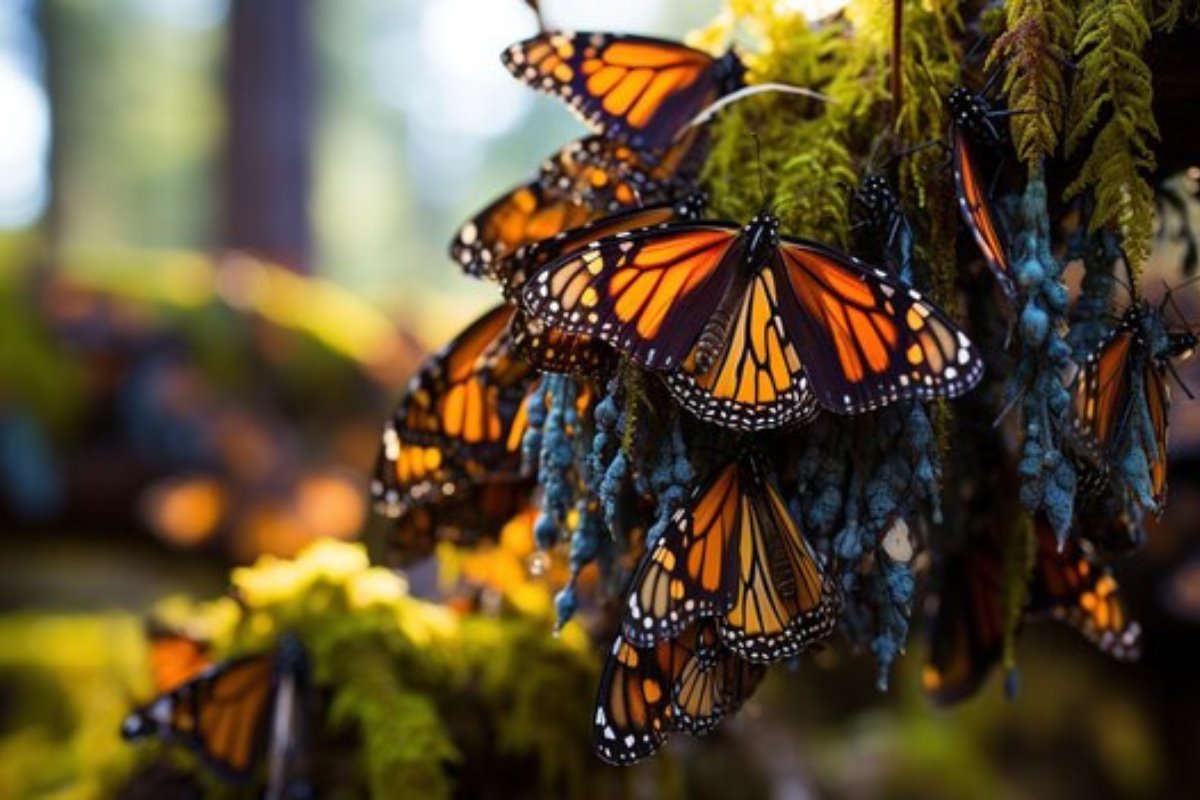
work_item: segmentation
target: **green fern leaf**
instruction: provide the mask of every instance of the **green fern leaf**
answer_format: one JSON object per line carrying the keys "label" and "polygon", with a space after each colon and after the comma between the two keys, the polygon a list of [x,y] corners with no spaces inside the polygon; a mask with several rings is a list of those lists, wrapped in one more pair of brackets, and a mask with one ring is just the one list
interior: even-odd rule
{"label": "green fern leaf", "polygon": [[1160,136],[1151,109],[1152,93],[1151,74],[1141,55],[1151,31],[1146,0],[1088,0],[1081,9],[1074,49],[1079,64],[1067,119],[1067,152],[1075,152],[1090,139],[1091,145],[1078,176],[1065,190],[1068,198],[1090,191],[1095,197],[1095,207],[1088,225],[1092,231],[1105,227],[1117,230],[1134,267],[1147,257],[1153,232],[1153,191],[1146,178],[1156,165],[1150,142]]}

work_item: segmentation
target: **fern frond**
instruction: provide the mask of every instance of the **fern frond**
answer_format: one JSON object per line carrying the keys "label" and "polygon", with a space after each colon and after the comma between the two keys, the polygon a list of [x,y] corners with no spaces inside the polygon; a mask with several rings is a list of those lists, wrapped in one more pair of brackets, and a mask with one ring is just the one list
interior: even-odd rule
{"label": "fern frond", "polygon": [[1042,160],[1056,151],[1063,126],[1067,92],[1063,66],[1070,54],[1075,32],[1075,18],[1072,7],[1063,0],[1012,0],[1006,7],[1005,31],[996,40],[988,56],[987,65],[989,70],[1002,63],[1004,71],[1003,88],[1008,100],[1008,108],[1016,112],[1010,119],[1010,129],[1018,157],[1027,164],[1032,175]]}
{"label": "fern frond", "polygon": [[1075,153],[1099,126],[1077,178],[1066,189],[1068,199],[1090,190],[1095,195],[1095,208],[1088,226],[1094,231],[1106,226],[1118,231],[1133,265],[1140,264],[1147,256],[1153,231],[1153,191],[1145,176],[1156,167],[1150,141],[1160,136],[1151,109],[1152,94],[1151,73],[1141,54],[1151,32],[1145,0],[1088,0],[1081,9],[1074,48],[1079,63],[1068,115],[1066,151]]}

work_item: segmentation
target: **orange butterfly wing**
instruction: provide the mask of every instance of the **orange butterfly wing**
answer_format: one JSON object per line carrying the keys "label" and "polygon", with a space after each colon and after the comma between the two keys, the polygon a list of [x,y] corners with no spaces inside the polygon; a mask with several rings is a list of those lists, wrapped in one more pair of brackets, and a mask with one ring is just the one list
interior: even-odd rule
{"label": "orange butterfly wing", "polygon": [[659,640],[678,636],[689,624],[702,617],[724,615],[732,605],[731,586],[736,565],[731,561],[730,546],[739,524],[741,487],[737,464],[733,463],[714,474],[694,495],[688,506],[676,513],[672,523],[643,558],[631,583],[623,629],[625,636],[638,646],[648,646]]}
{"label": "orange butterfly wing", "polygon": [[731,552],[726,556],[736,563],[736,577],[732,589],[733,601],[721,622],[720,631],[726,646],[739,656],[750,661],[766,663],[797,655],[826,638],[835,626],[838,607],[834,585],[825,579],[812,550],[775,488],[755,462],[739,467],[741,474],[740,512]]}
{"label": "orange butterfly wing", "polygon": [[523,291],[523,300],[531,313],[565,332],[599,337],[648,369],[678,369],[709,318],[724,298],[732,280],[738,229],[731,226],[705,223],[680,223],[664,228],[644,229],[598,241],[548,264],[533,275]]}
{"label": "orange butterfly wing", "polygon": [[667,149],[681,128],[718,97],[741,86],[745,68],[732,52],[719,60],[673,41],[645,37],[590,33],[571,34],[548,32],[509,47],[501,59],[514,76],[536,89],[563,99],[593,129],[643,152]]}
{"label": "orange butterfly wing", "polygon": [[837,413],[862,413],[902,399],[958,396],[973,387],[983,375],[983,361],[973,344],[942,310],[882,270],[869,268],[854,259],[813,242],[787,238],[780,243],[778,266],[781,313],[787,338],[796,348],[811,390],[824,407]]}
{"label": "orange butterfly wing", "polygon": [[941,583],[932,599],[933,612],[928,635],[928,653],[922,676],[923,689],[938,705],[949,705],[970,697],[979,690],[1003,656],[1006,616],[1003,594],[1003,555],[986,541],[974,540],[966,549],[947,558],[941,570]]}
{"label": "orange butterfly wing", "polygon": [[123,734],[130,739],[151,735],[182,744],[197,752],[212,768],[231,780],[244,780],[252,772],[264,750],[269,729],[269,713],[275,688],[275,657],[273,653],[225,662],[218,664],[131,714],[123,726]]}
{"label": "orange butterfly wing", "polygon": [[757,431],[802,423],[812,418],[819,409],[811,393],[795,345],[786,337],[779,308],[777,278],[772,268],[762,268],[751,280],[735,310],[727,336],[711,365],[703,370],[698,367],[698,351],[706,345],[702,338],[680,370],[669,374],[665,381],[681,404],[700,419],[740,430]]}
{"label": "orange butterfly wing", "polygon": [[184,683],[212,665],[210,643],[152,622],[149,630],[151,670],[155,687],[158,692],[166,692]]}
{"label": "orange butterfly wing", "polygon": [[1046,613],[1071,625],[1105,652],[1121,660],[1136,659],[1140,654],[1140,625],[1130,617],[1118,585],[1110,570],[1100,562],[1091,544],[1074,536],[1069,537],[1060,551],[1056,537],[1047,522],[1039,517],[1035,525],[1037,540],[1037,559],[1032,582],[1030,611]]}
{"label": "orange butterfly wing", "polygon": [[952,157],[960,212],[985,260],[1005,295],[1011,300],[1017,296],[1007,253],[1000,230],[1000,225],[987,198],[973,153],[973,145],[965,132],[955,128],[953,135]]}

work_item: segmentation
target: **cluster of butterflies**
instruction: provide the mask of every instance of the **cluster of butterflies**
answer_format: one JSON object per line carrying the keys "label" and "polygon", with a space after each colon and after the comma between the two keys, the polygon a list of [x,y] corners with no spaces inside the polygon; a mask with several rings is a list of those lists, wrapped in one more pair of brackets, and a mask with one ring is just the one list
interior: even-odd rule
{"label": "cluster of butterflies", "polygon": [[[947,314],[902,279],[896,248],[908,231],[897,198],[884,180],[872,176],[851,196],[851,212],[870,264],[818,242],[786,236],[769,208],[748,221],[707,220],[696,180],[709,146],[709,132],[692,121],[743,83],[745,70],[735,51],[716,58],[678,43],[636,36],[544,32],[505,51],[502,62],[520,81],[565,101],[595,132],[548,157],[536,178],[502,195],[459,229],[449,251],[464,272],[496,282],[504,298],[421,367],[386,427],[372,486],[375,508],[393,520],[401,563],[428,555],[439,537],[471,542],[532,505],[536,485],[522,464],[521,445],[544,374],[570,374],[582,387],[577,406],[585,419],[601,387],[622,363],[658,377],[681,409],[700,422],[742,435],[794,428],[822,413],[860,415],[901,401],[958,396],[976,386],[984,370],[979,350]],[[767,664],[806,651],[829,636],[838,614],[838,594],[772,481],[770,465],[748,449],[706,479],[639,563],[628,593],[624,620],[605,664],[595,715],[596,752],[607,761],[627,765],[654,751],[669,731],[706,732],[753,693]],[[1161,311],[1137,302],[1079,375],[1076,414],[1081,438],[1095,443],[1094,465],[1111,465],[1130,434],[1128,424],[1137,396],[1150,403],[1156,431],[1147,447],[1156,489],[1165,488],[1166,370],[1189,341],[1150,334],[1164,325]],[[1116,654],[1134,652],[1137,635],[1109,575],[1082,537],[1060,552],[1041,526],[1029,611],[1065,617]],[[936,645],[926,680],[931,693],[946,700],[968,693],[1001,657],[1006,617],[996,583],[1003,575],[1000,552],[982,544],[963,568],[968,613],[935,624]],[[997,112],[980,96],[960,87],[947,97],[952,162],[962,216],[1009,306],[1019,300],[1000,217],[991,205],[978,154],[1001,144]],[[1096,467],[1104,483],[1116,479],[1111,466]]]}
{"label": "cluster of butterflies", "polygon": [[216,775],[233,784],[245,784],[266,764],[266,798],[297,800],[313,796],[307,773],[308,710],[311,706],[308,655],[298,638],[284,634],[273,649],[218,662],[214,660],[208,640],[152,620],[147,629],[152,677],[158,696],[127,715],[120,732],[129,741],[151,738],[190,749]]}

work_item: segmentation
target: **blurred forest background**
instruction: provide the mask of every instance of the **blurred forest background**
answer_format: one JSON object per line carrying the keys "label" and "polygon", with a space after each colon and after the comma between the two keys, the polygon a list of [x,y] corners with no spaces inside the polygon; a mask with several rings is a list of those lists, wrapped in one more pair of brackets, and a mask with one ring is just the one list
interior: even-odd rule
{"label": "blurred forest background", "polygon": [[[1,0],[0,5],[0,613],[0,774],[29,726],[46,725],[52,741],[78,717],[19,702],[27,684],[11,681],[15,670],[74,653],[81,639],[30,639],[42,619],[113,610],[140,613],[169,593],[219,594],[231,567],[267,553],[289,556],[320,537],[352,539],[370,525],[364,489],[382,422],[417,361],[495,300],[490,286],[463,278],[444,252],[454,228],[492,196],[534,172],[540,160],[582,131],[553,101],[523,89],[498,66],[501,49],[536,30],[533,16],[519,0]],[[705,743],[681,742],[665,784],[694,796],[1152,797],[1200,795],[1200,661],[1200,447],[1200,410],[1180,396],[1174,416],[1173,496],[1162,529],[1119,575],[1146,628],[1146,654],[1138,666],[1113,665],[1068,632],[1040,628],[1022,641],[1022,695],[1008,704],[994,681],[983,697],[952,713],[932,712],[919,694],[919,659],[908,658],[887,697],[874,692],[870,660],[827,651],[798,675],[777,674],[753,705]],[[546,6],[552,24],[679,36],[717,13],[718,0],[556,0]],[[18,642],[57,641],[64,653],[30,651]]]}

